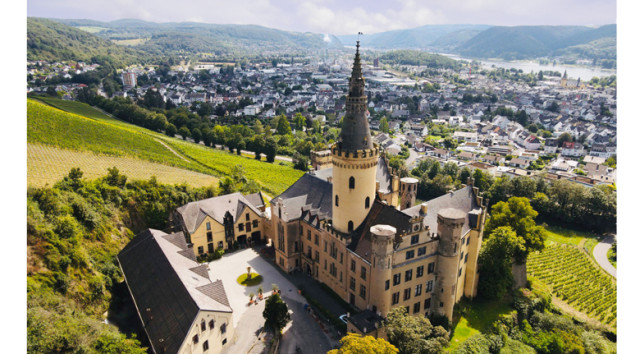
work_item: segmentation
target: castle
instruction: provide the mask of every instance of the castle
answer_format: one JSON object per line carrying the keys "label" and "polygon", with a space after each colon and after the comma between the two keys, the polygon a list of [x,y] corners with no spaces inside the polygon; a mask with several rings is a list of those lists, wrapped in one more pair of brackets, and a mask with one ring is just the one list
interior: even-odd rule
{"label": "castle", "polygon": [[346,111],[339,140],[330,149],[330,156],[323,154],[322,168],[304,175],[284,192],[270,201],[271,215],[267,235],[274,243],[276,264],[286,271],[299,270],[325,284],[346,301],[358,309],[384,317],[392,308],[403,306],[413,315],[445,315],[451,320],[454,306],[463,296],[474,297],[477,291],[478,277],[477,266],[487,208],[476,188],[471,185],[416,206],[417,180],[413,178],[399,178],[391,173],[379,147],[373,143],[366,117],[367,103],[358,42],[346,102]]}

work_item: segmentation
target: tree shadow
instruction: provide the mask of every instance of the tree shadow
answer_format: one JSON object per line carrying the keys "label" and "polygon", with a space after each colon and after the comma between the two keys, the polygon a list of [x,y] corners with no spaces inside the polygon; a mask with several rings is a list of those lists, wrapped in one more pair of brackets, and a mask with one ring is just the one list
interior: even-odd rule
{"label": "tree shadow", "polygon": [[138,315],[132,298],[126,283],[124,281],[114,284],[110,291],[112,295],[108,310],[108,315],[107,320],[118,328],[120,332],[124,333],[129,337],[135,335],[143,347],[150,348],[150,344]]}

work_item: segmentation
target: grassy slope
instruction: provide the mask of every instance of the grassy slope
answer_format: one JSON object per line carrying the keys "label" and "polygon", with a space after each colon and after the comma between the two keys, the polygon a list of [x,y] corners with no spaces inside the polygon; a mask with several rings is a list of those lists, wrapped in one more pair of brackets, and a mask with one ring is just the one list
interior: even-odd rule
{"label": "grassy slope", "polygon": [[[242,165],[245,169],[247,177],[255,180],[268,192],[273,195],[281,193],[301,176],[302,172],[277,163],[271,164],[217,150],[166,136],[110,117],[98,110],[83,103],[66,101],[43,97],[44,102],[59,109],[50,107],[34,100],[28,100],[28,142],[56,146],[61,148],[121,157],[135,158],[150,161],[219,177],[228,175],[234,165]],[[187,162],[163,146],[160,140],[187,159]],[[68,169],[64,168],[64,173],[68,173]]]}
{"label": "grassy slope", "polygon": [[462,300],[459,305],[461,315],[455,326],[453,334],[450,341],[450,345],[446,350],[453,351],[462,343],[470,337],[479,332],[485,332],[489,329],[493,322],[497,320],[500,315],[509,313],[513,310],[507,303],[500,301],[495,301],[487,302]]}

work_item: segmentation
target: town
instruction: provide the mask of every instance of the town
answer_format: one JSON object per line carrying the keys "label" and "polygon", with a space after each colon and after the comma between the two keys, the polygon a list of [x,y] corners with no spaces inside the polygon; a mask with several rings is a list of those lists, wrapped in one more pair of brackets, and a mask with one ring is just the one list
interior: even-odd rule
{"label": "town", "polygon": [[[605,84],[612,78],[581,80],[557,72],[523,73],[517,70],[487,69],[471,65],[457,70],[446,68],[428,70],[430,75],[413,75],[425,71],[424,67],[401,65],[380,65],[373,51],[370,63],[363,62],[363,73],[367,88],[368,106],[367,117],[377,142],[389,156],[401,156],[409,172],[423,159],[435,159],[442,165],[451,161],[461,168],[479,169],[493,176],[542,176],[549,180],[566,179],[583,185],[616,184],[616,87]],[[303,130],[316,126],[337,127],[344,114],[345,96],[351,67],[347,56],[334,53],[331,58],[302,57],[294,63],[282,63],[286,59],[236,65],[185,62],[174,66],[133,66],[119,72],[120,85],[100,85],[97,93],[105,97],[121,97],[143,102],[149,91],[162,98],[162,107],[183,107],[222,126],[258,120],[267,123],[283,115],[293,124],[298,116],[305,117],[304,123],[293,127]],[[98,64],[50,62],[28,62],[28,92],[47,93],[72,101],[86,85],[73,78],[97,69]],[[328,147],[332,139],[314,148]],[[278,153],[289,154],[293,152],[279,149]],[[309,148],[298,152],[309,155]]]}

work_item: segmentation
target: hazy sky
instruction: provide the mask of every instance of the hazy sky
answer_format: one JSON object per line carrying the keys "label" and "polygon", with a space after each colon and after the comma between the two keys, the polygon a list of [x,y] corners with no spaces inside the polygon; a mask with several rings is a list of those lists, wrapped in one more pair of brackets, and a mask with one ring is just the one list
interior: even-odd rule
{"label": "hazy sky", "polygon": [[91,19],[105,21],[126,18],[133,18],[156,22],[175,22],[190,21],[225,24],[256,24],[286,30],[338,34],[373,33],[396,29],[408,28],[431,24],[541,25],[599,25],[616,23],[616,0],[385,0],[231,0],[224,1],[214,0],[28,0],[27,7],[28,16],[76,19]]}

